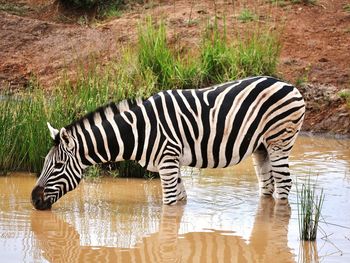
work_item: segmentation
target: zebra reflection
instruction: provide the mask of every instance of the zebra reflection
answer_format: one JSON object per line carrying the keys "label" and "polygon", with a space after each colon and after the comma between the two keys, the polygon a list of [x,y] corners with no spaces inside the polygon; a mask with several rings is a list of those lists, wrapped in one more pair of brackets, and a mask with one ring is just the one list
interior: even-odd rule
{"label": "zebra reflection", "polygon": [[254,225],[248,242],[239,236],[231,235],[220,231],[204,232],[191,232],[180,235],[179,230],[184,211],[184,206],[163,206],[159,226],[159,231],[144,238],[132,248],[97,247],[93,246],[81,246],[80,241],[80,235],[73,226],[65,222],[55,213],[44,213],[33,210],[31,221],[32,230],[36,239],[36,243],[43,257],[50,262],[179,262],[267,262],[276,261],[277,255],[281,262],[295,262],[294,257],[288,245],[288,226],[291,213],[289,205],[280,205],[271,198],[261,198],[256,213]]}

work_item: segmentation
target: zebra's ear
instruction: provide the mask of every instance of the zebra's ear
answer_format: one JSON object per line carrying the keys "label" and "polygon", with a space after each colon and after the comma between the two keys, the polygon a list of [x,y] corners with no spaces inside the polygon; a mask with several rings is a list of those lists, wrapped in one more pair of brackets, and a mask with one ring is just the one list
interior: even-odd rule
{"label": "zebra's ear", "polygon": [[61,128],[60,133],[60,141],[64,144],[66,148],[71,150],[73,148],[74,144],[72,138],[67,132],[65,128]]}
{"label": "zebra's ear", "polygon": [[47,122],[48,130],[49,128],[51,138],[52,138],[54,141],[56,137],[59,132],[60,131],[56,129],[51,126],[49,122]]}

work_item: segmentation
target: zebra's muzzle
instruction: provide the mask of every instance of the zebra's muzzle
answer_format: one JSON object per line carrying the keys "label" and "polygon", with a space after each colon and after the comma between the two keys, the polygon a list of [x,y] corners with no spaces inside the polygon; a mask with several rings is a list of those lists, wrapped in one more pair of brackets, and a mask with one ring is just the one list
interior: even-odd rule
{"label": "zebra's muzzle", "polygon": [[49,200],[45,200],[44,197],[44,187],[40,186],[36,186],[33,190],[31,196],[32,197],[31,200],[34,207],[39,210],[46,210],[50,209],[52,204],[51,203]]}

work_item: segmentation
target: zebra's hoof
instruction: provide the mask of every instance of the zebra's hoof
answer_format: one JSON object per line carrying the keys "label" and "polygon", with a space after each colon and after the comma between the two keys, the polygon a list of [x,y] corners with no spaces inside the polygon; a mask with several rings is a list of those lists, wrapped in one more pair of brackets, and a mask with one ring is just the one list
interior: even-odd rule
{"label": "zebra's hoof", "polygon": [[276,198],[276,204],[279,205],[288,205],[289,203],[288,198],[284,197],[282,198]]}
{"label": "zebra's hoof", "polygon": [[175,205],[176,205],[178,200],[163,200],[163,204],[166,205],[172,205],[170,206]]}

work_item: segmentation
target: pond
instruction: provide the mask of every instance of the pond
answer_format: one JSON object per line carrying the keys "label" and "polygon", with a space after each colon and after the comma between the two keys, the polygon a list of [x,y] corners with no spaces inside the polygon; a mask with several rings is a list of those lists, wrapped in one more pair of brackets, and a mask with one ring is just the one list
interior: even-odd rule
{"label": "pond", "polygon": [[[258,198],[258,184],[250,158],[234,168],[198,171],[184,168],[183,177],[188,196],[187,203],[174,206],[162,206],[160,180],[120,179],[104,178],[92,180],[84,180],[76,190],[69,193],[56,203],[50,211],[37,211],[33,209],[30,200],[30,194],[36,179],[34,175],[26,174],[15,174],[0,178],[0,262],[177,262],[350,262],[350,140],[342,140],[308,137],[299,137],[291,157],[291,166],[294,182],[288,205],[275,203],[271,198]],[[299,241],[296,184],[296,176],[299,185],[309,176],[319,191],[323,187],[326,196],[317,241],[313,243],[303,243]]]}

